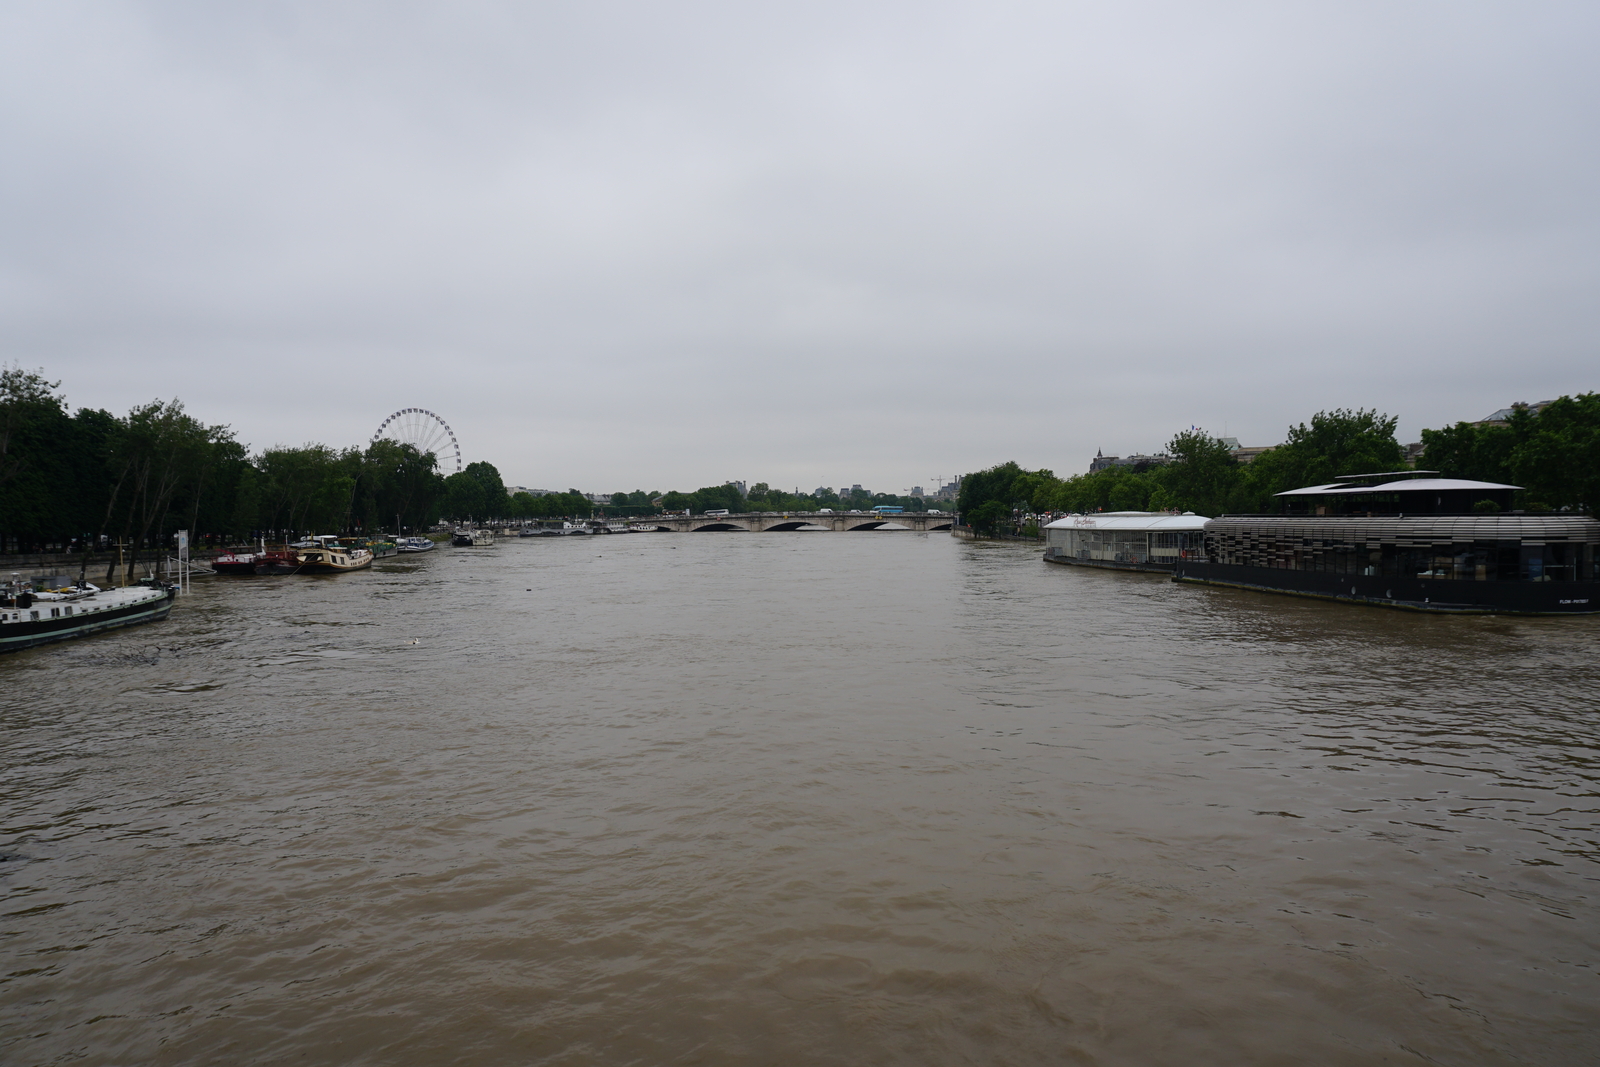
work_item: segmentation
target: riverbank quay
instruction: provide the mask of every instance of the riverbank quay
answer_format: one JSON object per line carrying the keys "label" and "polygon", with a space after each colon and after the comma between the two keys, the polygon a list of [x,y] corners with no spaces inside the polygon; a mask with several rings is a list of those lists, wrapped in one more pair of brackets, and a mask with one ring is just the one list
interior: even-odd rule
{"label": "riverbank quay", "polygon": [[[48,575],[68,575],[75,578],[82,572],[89,581],[100,582],[107,579],[114,584],[134,581],[164,573],[166,560],[172,551],[159,552],[147,549],[131,564],[115,552],[77,553],[70,552],[14,554],[0,557],[0,577],[8,577],[13,573],[28,577]],[[213,552],[204,555],[197,553],[190,558],[194,564],[201,564],[221,553]]]}
{"label": "riverbank quay", "polygon": [[1014,542],[1030,544],[1043,544],[1045,539],[1042,534],[1035,536],[1019,533],[995,532],[982,532],[974,530],[971,526],[961,525],[952,525],[950,529],[952,537],[970,541],[991,541]]}

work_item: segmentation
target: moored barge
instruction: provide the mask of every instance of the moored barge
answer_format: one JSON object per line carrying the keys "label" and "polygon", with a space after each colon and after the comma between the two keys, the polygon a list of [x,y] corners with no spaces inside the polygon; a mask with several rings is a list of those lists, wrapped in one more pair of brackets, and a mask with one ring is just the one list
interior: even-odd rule
{"label": "moored barge", "polygon": [[1283,492],[1284,515],[1222,516],[1205,523],[1203,554],[1176,562],[1173,579],[1430,612],[1562,615],[1600,612],[1600,521],[1577,513],[1521,513],[1510,509],[1516,486],[1431,476],[1431,471],[1344,477],[1334,483]]}
{"label": "moored barge", "polygon": [[342,573],[370,568],[374,559],[374,553],[366,548],[331,535],[321,535],[293,546],[298,552],[298,574],[321,574]]}
{"label": "moored barge", "polygon": [[178,588],[153,581],[123,588],[101,589],[89,583],[68,584],[64,578],[25,580],[14,574],[12,580],[0,587],[0,652],[8,652],[103,631],[163,619],[169,616]]}
{"label": "moored barge", "polygon": [[210,567],[216,574],[229,575],[256,574],[256,564],[266,557],[265,549],[258,552],[253,551],[243,552],[234,551],[222,553],[210,562]]}

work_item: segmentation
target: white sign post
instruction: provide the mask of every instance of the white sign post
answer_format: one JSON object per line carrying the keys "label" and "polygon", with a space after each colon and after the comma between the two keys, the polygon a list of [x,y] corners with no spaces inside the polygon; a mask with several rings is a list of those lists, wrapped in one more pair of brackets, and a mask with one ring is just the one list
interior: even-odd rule
{"label": "white sign post", "polygon": [[190,552],[189,541],[189,531],[180,529],[177,533],[177,540],[179,571],[179,586],[180,592],[187,591],[186,586],[189,581]]}

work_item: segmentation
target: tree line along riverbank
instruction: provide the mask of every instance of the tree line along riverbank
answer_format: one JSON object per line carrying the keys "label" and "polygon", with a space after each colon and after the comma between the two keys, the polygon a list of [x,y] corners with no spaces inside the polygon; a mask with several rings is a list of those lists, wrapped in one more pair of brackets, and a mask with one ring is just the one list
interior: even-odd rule
{"label": "tree line along riverbank", "polygon": [[[963,522],[982,533],[1017,527],[1024,515],[1110,511],[1190,511],[1208,516],[1276,511],[1273,495],[1293,488],[1330,482],[1339,475],[1395,471],[1407,467],[1405,450],[1394,435],[1398,418],[1370,410],[1338,409],[1316,413],[1308,422],[1290,426],[1283,443],[1245,464],[1235,460],[1226,444],[1202,430],[1178,432],[1167,444],[1168,463],[1141,468],[1119,467],[1061,478],[1048,469],[1028,470],[1011,461],[963,477],[957,503]],[[1575,511],[1593,514],[1600,501],[1600,393],[1561,397],[1536,412],[1526,407],[1513,408],[1504,424],[1466,423],[1422,431],[1423,454],[1415,465],[1447,477],[1519,485],[1515,506],[1530,511]]]}
{"label": "tree line along riverbank", "polygon": [[[164,552],[176,530],[189,529],[197,546],[249,540],[266,533],[416,531],[446,518],[469,521],[652,514],[660,511],[861,509],[884,504],[923,511],[924,499],[853,489],[790,493],[764,484],[706,486],[692,492],[634,490],[597,504],[579,491],[509,494],[495,465],[478,461],[446,477],[433,456],[384,437],[362,448],[318,444],[250,451],[226,425],[211,425],[191,415],[180,400],[150,401],[121,416],[88,407],[70,411],[58,383],[19,367],[0,367],[0,556],[125,545],[132,558]],[[963,477],[957,507],[974,530],[992,532],[1022,514],[1111,510],[1175,510],[1217,514],[1268,510],[1277,491],[1331,480],[1335,475],[1400,469],[1406,460],[1391,416],[1342,409],[1322,412],[1288,430],[1285,442],[1246,465],[1235,462],[1224,443],[1199,429],[1176,434],[1166,448],[1172,462],[1148,469],[1119,468],[1063,478],[1008,462]],[[1600,499],[1600,393],[1559,398],[1538,411],[1515,409],[1503,425],[1462,424],[1423,432],[1424,466],[1448,476],[1520,484],[1519,508],[1591,510]]]}
{"label": "tree line along riverbank", "polygon": [[133,560],[167,551],[176,530],[189,529],[196,547],[308,532],[413,532],[445,519],[476,522],[653,514],[661,510],[807,510],[819,507],[922,506],[920,500],[859,491],[789,494],[759,482],[746,492],[732,483],[695,490],[618,493],[600,504],[578,491],[509,494],[495,465],[479,461],[445,477],[433,455],[383,437],[363,448],[311,444],[251,451],[228,426],[209,424],[191,414],[180,400],[153,400],[122,415],[86,407],[71,412],[59,386],[40,371],[0,366],[0,556],[20,557],[123,545]]}

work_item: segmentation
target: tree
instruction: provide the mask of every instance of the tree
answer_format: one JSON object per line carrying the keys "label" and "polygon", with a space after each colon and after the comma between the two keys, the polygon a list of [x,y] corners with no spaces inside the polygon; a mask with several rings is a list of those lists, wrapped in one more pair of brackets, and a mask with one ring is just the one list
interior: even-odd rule
{"label": "tree", "polygon": [[746,501],[735,484],[703,487],[690,494],[688,506],[692,512],[701,513],[717,509],[726,509],[733,512],[739,512],[746,509]]}
{"label": "tree", "polygon": [[487,517],[485,489],[482,482],[463,471],[449,475],[445,480],[445,495],[444,510],[447,515],[456,520],[476,521]]}
{"label": "tree", "polygon": [[1162,491],[1162,502],[1174,509],[1210,516],[1224,514],[1238,497],[1241,480],[1240,468],[1227,445],[1202,430],[1189,430],[1175,434],[1165,449],[1174,461],[1158,471],[1157,480]]}
{"label": "tree", "polygon": [[1404,451],[1393,435],[1398,419],[1372,410],[1337,409],[1316,413],[1309,423],[1290,427],[1284,444],[1257,457],[1245,470],[1245,486],[1256,507],[1269,507],[1275,493],[1304,486],[1331,483],[1338,475],[1394,472],[1404,466]]}
{"label": "tree", "polygon": [[190,484],[199,495],[207,471],[216,460],[222,447],[233,440],[226,426],[209,427],[188,415],[179,399],[168,402],[155,401],[133,409],[112,441],[111,454],[116,486],[108,503],[107,516],[121,510],[121,537],[131,538],[132,554],[126,564],[130,572],[138,560],[141,548],[154,536],[164,538],[169,529],[168,516],[180,488]]}
{"label": "tree", "polygon": [[26,467],[27,459],[12,450],[13,437],[30,421],[64,414],[64,401],[54,393],[61,382],[48,382],[38,373],[25,371],[19,366],[0,366],[0,486],[12,479]]}
{"label": "tree", "polygon": [[511,500],[505,489],[498,470],[490,463],[479,461],[468,465],[464,470],[448,477],[444,482],[445,495],[444,510],[453,518],[480,522],[507,516],[511,513]]}
{"label": "tree", "polygon": [[275,448],[264,451],[254,462],[264,477],[262,492],[264,505],[260,513],[260,527],[288,532],[325,531],[343,527],[350,512],[356,479],[341,463],[341,454],[326,445],[309,444],[299,448]]}
{"label": "tree", "polygon": [[992,502],[1002,504],[1009,513],[1017,496],[1013,493],[1013,484],[1024,471],[1015,461],[1008,461],[990,468],[965,475],[962,479],[957,502],[957,509],[968,518],[984,505]]}
{"label": "tree", "polygon": [[1010,521],[1012,514],[1012,508],[998,500],[990,499],[977,505],[969,511],[964,511],[963,516],[974,530],[986,533],[993,533],[1001,524]]}
{"label": "tree", "polygon": [[1528,508],[1540,504],[1555,509],[1600,511],[1600,394],[1590,393],[1575,397],[1563,396],[1547,405],[1535,415],[1526,408],[1514,412],[1509,429],[1517,440],[1511,451],[1509,466],[1513,481],[1526,487],[1523,500]]}
{"label": "tree", "polygon": [[504,516],[509,510],[509,499],[498,469],[488,462],[479,461],[468,465],[462,473],[477,480],[482,487],[482,513],[476,516],[482,520]]}

